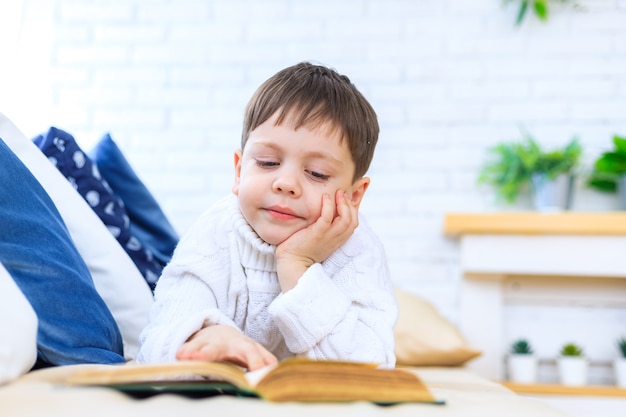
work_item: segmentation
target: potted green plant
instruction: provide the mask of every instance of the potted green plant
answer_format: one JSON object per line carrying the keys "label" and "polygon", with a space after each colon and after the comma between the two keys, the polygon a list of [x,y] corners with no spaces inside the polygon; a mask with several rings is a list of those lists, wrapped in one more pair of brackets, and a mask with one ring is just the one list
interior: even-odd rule
{"label": "potted green plant", "polygon": [[558,360],[558,365],[560,380],[561,384],[571,386],[581,386],[587,384],[588,365],[588,361],[584,354],[583,348],[574,343],[567,343],[561,348]]}
{"label": "potted green plant", "polygon": [[573,138],[566,146],[546,152],[530,134],[525,134],[524,140],[516,142],[502,142],[488,149],[489,157],[480,170],[477,183],[490,185],[494,188],[497,202],[514,203],[520,194],[528,189],[532,192],[534,208],[541,211],[568,209],[571,205],[575,170],[578,166],[582,152],[581,146],[577,138]]}
{"label": "potted green plant", "polygon": [[619,351],[619,355],[614,361],[614,371],[615,375],[616,383],[619,387],[626,388],[626,338],[622,337],[623,338],[618,339],[616,343]]}
{"label": "potted green plant", "polygon": [[537,376],[537,359],[530,343],[525,339],[518,339],[511,344],[507,363],[508,373],[508,379],[513,382],[524,384],[532,384],[536,382]]}
{"label": "potted green plant", "polygon": [[612,193],[619,193],[621,209],[626,209],[626,137],[614,135],[612,139],[614,146],[612,150],[603,153],[594,161],[593,170],[588,181],[589,186],[603,192]]}

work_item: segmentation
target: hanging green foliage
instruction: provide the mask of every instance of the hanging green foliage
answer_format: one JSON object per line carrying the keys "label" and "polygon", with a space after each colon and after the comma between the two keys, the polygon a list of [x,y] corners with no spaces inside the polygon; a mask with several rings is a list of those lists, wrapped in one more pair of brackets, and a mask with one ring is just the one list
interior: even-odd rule
{"label": "hanging green foliage", "polygon": [[568,4],[577,7],[575,0],[503,0],[503,4],[507,5],[511,3],[519,3],[519,7],[516,20],[516,25],[520,26],[528,12],[529,8],[541,21],[547,21],[549,16],[549,4],[555,3]]}

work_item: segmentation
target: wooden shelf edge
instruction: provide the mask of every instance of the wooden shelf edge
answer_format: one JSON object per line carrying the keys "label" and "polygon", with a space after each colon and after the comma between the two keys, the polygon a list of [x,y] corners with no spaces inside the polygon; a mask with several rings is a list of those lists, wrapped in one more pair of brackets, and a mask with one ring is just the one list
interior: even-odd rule
{"label": "wooden shelf edge", "polygon": [[608,235],[613,236],[626,235],[626,212],[572,212],[554,213],[520,212],[507,212],[487,213],[446,213],[444,221],[444,234],[453,237],[457,237],[467,234],[507,234],[530,235]]}
{"label": "wooden shelf edge", "polygon": [[594,396],[607,397],[626,398],[626,388],[622,388],[615,386],[602,386],[598,385],[584,386],[568,386],[556,384],[521,384],[508,381],[503,381],[501,384],[516,393],[521,394],[544,395],[579,396]]}

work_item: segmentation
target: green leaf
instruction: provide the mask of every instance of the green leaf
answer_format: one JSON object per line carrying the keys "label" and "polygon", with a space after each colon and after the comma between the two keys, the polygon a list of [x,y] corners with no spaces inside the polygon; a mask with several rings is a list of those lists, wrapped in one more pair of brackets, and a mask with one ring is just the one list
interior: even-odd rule
{"label": "green leaf", "polygon": [[516,25],[521,25],[527,11],[528,5],[529,0],[522,0],[520,6],[520,7],[516,21]]}
{"label": "green leaf", "polygon": [[614,135],[613,140],[616,150],[617,153],[624,154],[626,158],[626,138],[618,136],[619,135]]}
{"label": "green leaf", "polygon": [[536,15],[543,21],[546,21],[548,17],[548,13],[547,0],[535,0],[533,3],[534,10]]}
{"label": "green leaf", "polygon": [[593,170],[586,184],[600,191],[614,193],[618,191],[618,182],[621,176],[626,175],[626,138],[614,134],[613,139],[614,149],[603,153],[596,159],[593,165]]}
{"label": "green leaf", "polygon": [[626,173],[626,155],[620,154],[616,152],[606,152],[597,160],[594,166],[596,171],[613,174],[619,176]]}
{"label": "green leaf", "polygon": [[602,173],[598,172],[593,172],[587,183],[589,186],[603,192],[612,193],[617,192],[617,178],[612,175],[607,176]]}

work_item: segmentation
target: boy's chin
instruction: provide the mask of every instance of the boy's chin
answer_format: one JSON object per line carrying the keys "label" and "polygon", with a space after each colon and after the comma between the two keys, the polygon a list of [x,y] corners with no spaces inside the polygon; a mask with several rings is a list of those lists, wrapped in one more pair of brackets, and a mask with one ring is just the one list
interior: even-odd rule
{"label": "boy's chin", "polygon": [[259,231],[256,231],[256,233],[259,237],[262,240],[266,243],[271,245],[278,246],[288,238],[282,236],[270,233],[262,233],[264,232],[259,233]]}
{"label": "boy's chin", "polygon": [[264,233],[259,234],[257,231],[257,235],[265,242],[269,244],[274,246],[278,246],[284,242],[296,232],[289,234]]}

